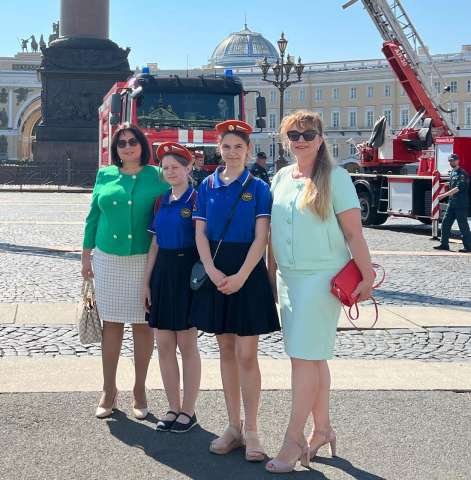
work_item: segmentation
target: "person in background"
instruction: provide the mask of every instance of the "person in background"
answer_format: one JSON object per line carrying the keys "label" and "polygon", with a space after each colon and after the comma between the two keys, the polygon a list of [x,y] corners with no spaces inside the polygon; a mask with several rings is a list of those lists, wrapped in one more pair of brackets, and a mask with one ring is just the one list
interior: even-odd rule
{"label": "person in background", "polygon": [[204,170],[204,166],[205,160],[204,151],[200,150],[196,150],[193,154],[194,161],[193,168],[191,175],[193,186],[197,191],[201,183],[210,173]]}
{"label": "person in background", "polygon": [[467,218],[469,201],[469,177],[466,171],[459,166],[459,157],[456,153],[449,156],[449,162],[452,169],[450,175],[449,190],[438,196],[439,200],[449,197],[447,209],[442,222],[441,231],[441,241],[439,246],[432,247],[437,250],[449,250],[449,240],[452,226],[456,219],[462,237],[464,248],[458,251],[462,253],[471,253],[471,233]]}
{"label": "person in background", "polygon": [[82,257],[82,275],[85,279],[94,277],[98,313],[103,323],[102,352],[103,378],[103,393],[96,411],[96,417],[103,418],[110,416],[117,403],[116,373],[122,342],[125,323],[132,324],[134,347],[134,363],[135,373],[133,415],[140,420],[148,415],[145,384],[148,367],[153,350],[153,333],[146,322],[144,306],[142,302],[142,288],[146,263],[151,237],[147,230],[156,198],[168,190],[168,184],[163,180],[161,168],[148,165],[150,150],[146,137],[137,126],[125,124],[118,127],[111,142],[111,165],[99,170],[92,195],[90,210],[85,222]]}
{"label": "person in background", "polygon": [[[157,430],[179,433],[187,432],[198,423],[195,411],[195,405],[199,389],[201,374],[201,362],[197,344],[197,330],[188,322],[192,298],[192,292],[189,281],[192,267],[199,258],[195,242],[195,232],[192,213],[197,193],[189,183],[192,161],[192,153],[179,143],[165,142],[156,151],[162,167],[164,179],[171,185],[171,189],[156,201],[154,218],[148,230],[154,235],[148,255],[144,284],[144,302],[150,327],[154,328],[159,358],[159,366],[169,405],[169,409],[166,414],[157,424]],[[180,373],[176,352],[177,346],[182,356],[183,400],[180,395]]]}
{"label": "person in background", "polygon": [[266,168],[267,157],[264,151],[256,153],[256,161],[250,169],[250,171],[254,176],[259,178],[269,185],[270,185],[270,180]]}

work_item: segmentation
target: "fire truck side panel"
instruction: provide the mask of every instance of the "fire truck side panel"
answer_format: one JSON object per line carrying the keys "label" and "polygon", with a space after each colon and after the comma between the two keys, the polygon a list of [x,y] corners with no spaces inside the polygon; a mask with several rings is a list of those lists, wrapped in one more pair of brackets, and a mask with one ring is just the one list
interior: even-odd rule
{"label": "fire truck side panel", "polygon": [[388,183],[388,213],[391,214],[393,213],[411,215],[413,211],[413,201],[412,203],[413,195],[412,196],[413,188],[413,181],[408,179],[391,179]]}

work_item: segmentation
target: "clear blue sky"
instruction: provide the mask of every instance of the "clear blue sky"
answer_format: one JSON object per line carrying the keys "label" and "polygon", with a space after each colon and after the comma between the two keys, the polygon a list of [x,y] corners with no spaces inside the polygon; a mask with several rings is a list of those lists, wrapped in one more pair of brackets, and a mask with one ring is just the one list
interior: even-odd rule
{"label": "clear blue sky", "polygon": [[[133,1],[111,0],[110,37],[122,47],[131,47],[130,62],[131,68],[150,62],[157,62],[161,68],[186,68],[188,54],[190,67],[198,67],[206,63],[216,45],[230,33],[243,28],[245,13],[249,28],[262,34],[274,44],[283,30],[289,41],[288,52],[301,57],[304,62],[331,61],[366,58],[381,58],[380,46],[382,41],[367,13],[363,10],[360,2],[344,11],[340,6],[347,0],[307,0],[295,2],[276,0],[211,1],[207,0],[139,0]],[[423,39],[433,53],[445,53],[458,52],[463,44],[471,44],[471,0],[403,0],[403,4]],[[52,22],[60,18],[60,0],[0,0],[2,27],[0,31],[0,56],[11,56],[19,50],[18,37],[26,38],[34,33],[39,40],[39,34],[44,33],[46,40],[51,30]],[[287,9],[284,4],[295,6]]]}

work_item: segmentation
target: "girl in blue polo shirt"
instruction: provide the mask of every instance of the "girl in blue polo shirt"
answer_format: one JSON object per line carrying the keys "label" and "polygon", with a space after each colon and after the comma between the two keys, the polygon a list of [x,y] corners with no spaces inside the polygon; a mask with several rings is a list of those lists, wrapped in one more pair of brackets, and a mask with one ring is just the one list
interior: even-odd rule
{"label": "girl in blue polo shirt", "polygon": [[[201,183],[193,217],[196,221],[196,241],[200,258],[209,277],[203,286],[194,293],[190,317],[192,324],[201,330],[216,334],[220,352],[221,374],[229,420],[229,424],[223,434],[211,443],[210,452],[217,454],[225,454],[245,443],[245,458],[249,461],[264,461],[265,455],[257,434],[257,413],[259,404],[261,380],[257,357],[258,335],[280,330],[278,316],[263,257],[267,242],[272,200],[269,186],[261,180],[252,176],[246,168],[246,163],[251,150],[249,134],[253,131],[247,123],[235,120],[229,120],[215,126],[220,135],[219,148],[225,166],[219,168]],[[231,210],[240,195],[234,215],[216,255],[216,250]],[[245,426],[241,423],[240,412],[241,393],[245,411]]]}
{"label": "girl in blue polo shirt", "polygon": [[[161,374],[170,409],[157,425],[157,430],[177,432],[186,432],[196,425],[195,404],[199,389],[201,373],[201,363],[197,343],[197,330],[189,323],[189,316],[192,294],[189,284],[192,265],[199,259],[195,244],[195,234],[192,212],[196,197],[196,191],[189,184],[189,176],[192,164],[191,152],[177,143],[165,142],[157,150],[157,156],[161,163],[164,178],[172,188],[157,200],[154,217],[149,229],[154,234],[148,256],[144,283],[145,303],[149,325],[155,329],[155,335],[158,351]],[[177,344],[182,357],[183,371],[183,402],[180,397],[180,375],[176,352]]]}

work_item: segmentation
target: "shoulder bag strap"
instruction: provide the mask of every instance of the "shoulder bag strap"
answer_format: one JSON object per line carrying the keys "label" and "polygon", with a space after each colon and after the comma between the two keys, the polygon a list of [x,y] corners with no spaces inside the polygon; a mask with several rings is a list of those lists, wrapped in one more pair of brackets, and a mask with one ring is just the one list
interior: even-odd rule
{"label": "shoulder bag strap", "polygon": [[244,193],[248,188],[252,182],[254,177],[250,172],[249,175],[238,196],[235,200],[231,208],[229,216],[225,224],[219,241],[215,252],[213,256],[213,262],[217,254],[225,236],[230,225],[232,221],[238,204],[241,198]]}

